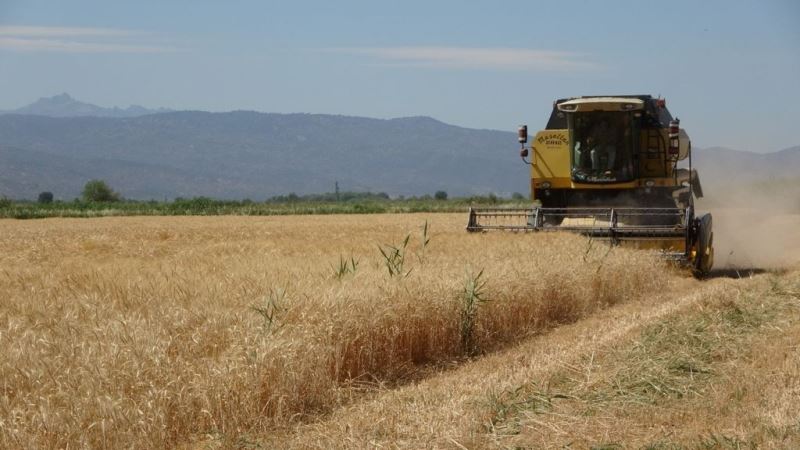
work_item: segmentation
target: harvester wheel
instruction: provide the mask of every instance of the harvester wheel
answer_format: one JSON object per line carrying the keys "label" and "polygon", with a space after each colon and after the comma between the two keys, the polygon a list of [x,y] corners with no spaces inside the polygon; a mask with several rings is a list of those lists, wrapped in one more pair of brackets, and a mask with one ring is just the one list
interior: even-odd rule
{"label": "harvester wheel", "polygon": [[703,277],[710,271],[713,265],[714,252],[713,247],[713,241],[712,218],[711,214],[705,214],[696,219],[697,224],[696,254],[694,264],[694,272],[697,277]]}

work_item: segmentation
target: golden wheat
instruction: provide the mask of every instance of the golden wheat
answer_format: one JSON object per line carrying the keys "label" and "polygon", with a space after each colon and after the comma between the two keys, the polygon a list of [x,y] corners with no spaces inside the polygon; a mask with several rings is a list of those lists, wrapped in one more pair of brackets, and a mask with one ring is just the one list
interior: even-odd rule
{"label": "golden wheat", "polygon": [[[645,300],[616,305],[568,326],[564,326],[412,384],[381,392],[373,397],[338,409],[330,415],[282,432],[267,433],[253,440],[267,448],[562,448],[569,446],[580,448],[796,448],[800,438],[797,413],[800,378],[800,348],[793,344],[800,335],[799,289],[800,271],[783,274],[763,274],[750,279],[717,279],[705,281],[672,278],[667,289]],[[210,438],[205,444],[220,442]]]}
{"label": "golden wheat", "polygon": [[[270,217],[49,219],[38,221],[0,221],[0,295],[0,447],[56,448],[75,447],[171,447],[215,436],[228,443],[311,419],[357,399],[378,387],[402,383],[475,354],[490,352],[550,327],[575,320],[605,306],[657,292],[665,285],[664,263],[645,253],[613,248],[572,235],[466,234],[462,215],[406,215]],[[398,248],[410,232],[401,274],[391,277],[379,249]],[[470,285],[482,271],[483,290],[472,321],[463,320]],[[430,223],[430,244],[422,245],[422,227]],[[351,261],[352,271],[337,270],[342,260]],[[465,348],[464,333],[468,333],[471,348]]]}

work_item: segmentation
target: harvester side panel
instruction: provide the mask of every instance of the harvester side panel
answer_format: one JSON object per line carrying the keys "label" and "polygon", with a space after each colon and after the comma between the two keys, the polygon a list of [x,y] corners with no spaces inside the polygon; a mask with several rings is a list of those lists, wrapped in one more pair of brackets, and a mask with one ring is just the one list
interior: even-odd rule
{"label": "harvester side panel", "polygon": [[531,143],[533,154],[531,172],[532,178],[539,181],[548,180],[553,188],[571,188],[570,169],[569,138],[568,130],[544,130],[538,132]]}

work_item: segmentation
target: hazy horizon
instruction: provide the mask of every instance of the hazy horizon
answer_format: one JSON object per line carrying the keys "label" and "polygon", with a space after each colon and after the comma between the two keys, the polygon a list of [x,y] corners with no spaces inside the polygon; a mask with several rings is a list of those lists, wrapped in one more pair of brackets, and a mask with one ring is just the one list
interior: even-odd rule
{"label": "hazy horizon", "polygon": [[[241,112],[253,112],[267,114],[283,114],[287,115],[296,114],[307,114],[312,115],[325,113],[305,112],[289,112],[263,111],[247,109],[235,109],[214,111],[202,110],[187,110],[171,108],[167,106],[157,105],[143,105],[131,103],[120,105],[102,105],[90,104],[105,109],[114,109],[125,110],[128,108],[143,108],[150,111],[146,114],[165,112],[199,112],[218,113]],[[722,148],[733,151],[748,152],[762,154],[774,153],[795,148],[800,146],[800,138],[797,144],[787,146],[783,148],[766,150],[764,149],[747,149],[723,146],[719,145],[709,145],[705,147],[695,147],[698,148]],[[376,117],[337,114],[327,114],[348,117],[382,120],[389,120],[404,119],[418,117],[426,117],[450,125],[462,127],[460,125],[449,123],[436,117],[425,115],[404,116],[380,118]],[[5,113],[13,112],[18,109],[24,108],[42,100],[46,100],[65,95],[77,102],[88,103],[79,98],[77,98],[66,92],[49,96],[41,97],[33,101],[15,108],[7,110],[0,110],[0,114]],[[479,129],[481,128],[461,127],[471,129],[493,131],[510,132],[513,130],[504,130],[488,128]]]}

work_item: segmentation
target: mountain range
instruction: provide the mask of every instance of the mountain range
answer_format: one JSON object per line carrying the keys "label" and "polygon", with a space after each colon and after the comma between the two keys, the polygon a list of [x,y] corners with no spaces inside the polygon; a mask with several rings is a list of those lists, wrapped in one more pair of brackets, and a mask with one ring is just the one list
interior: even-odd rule
{"label": "mountain range", "polygon": [[84,116],[103,117],[133,117],[162,112],[170,112],[171,110],[164,108],[150,109],[137,105],[131,105],[126,108],[113,107],[107,108],[76,100],[67,93],[42,98],[28,105],[14,110],[6,111],[0,111],[0,114],[14,114],[37,115],[52,117],[80,117]]}
{"label": "mountain range", "polygon": [[[393,196],[431,194],[439,189],[455,195],[528,193],[528,167],[519,160],[514,132],[461,128],[427,117],[383,119],[314,114],[281,114],[246,111],[215,113],[196,111],[161,111],[129,117],[106,114],[109,110],[126,111],[86,104],[72,99],[58,114],[13,112],[0,115],[0,196],[32,199],[45,190],[64,200],[78,196],[87,179],[102,178],[128,199],[150,199],[203,196],[231,199],[250,198],[256,200],[292,192],[299,194],[331,192],[337,182],[342,190],[384,192]],[[719,148],[695,149],[694,163],[705,186],[724,185],[734,179],[739,184],[767,178],[793,178],[800,165],[800,146],[774,153],[760,154]],[[50,102],[40,101],[20,110],[55,110]],[[89,113],[99,107],[103,114]]]}

